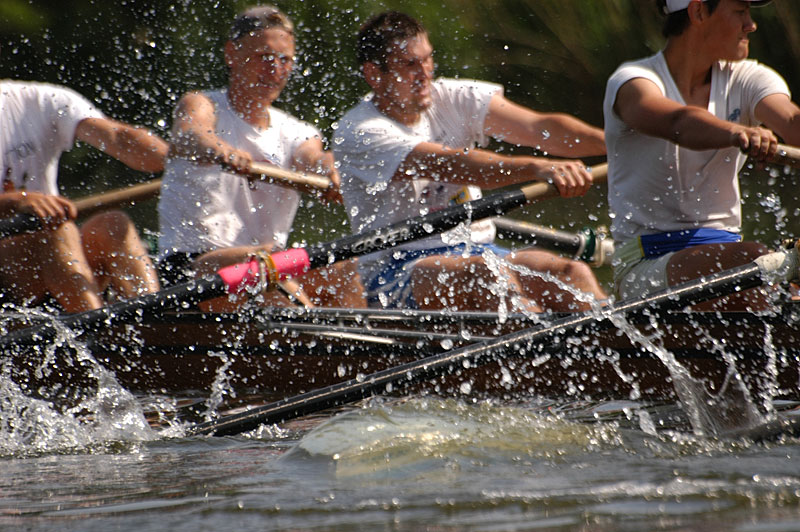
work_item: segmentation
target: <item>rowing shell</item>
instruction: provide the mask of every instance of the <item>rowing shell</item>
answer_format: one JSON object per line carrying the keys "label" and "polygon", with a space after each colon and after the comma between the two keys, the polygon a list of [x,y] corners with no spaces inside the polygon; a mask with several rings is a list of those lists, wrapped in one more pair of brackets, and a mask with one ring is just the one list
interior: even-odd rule
{"label": "rowing shell", "polygon": [[[539,316],[511,315],[500,321],[495,313],[426,312],[329,309],[254,309],[236,314],[207,314],[191,311],[150,316],[138,323],[114,327],[85,336],[94,359],[114,374],[122,386],[136,393],[207,393],[221,383],[240,394],[256,392],[268,398],[279,398],[323,387],[473,342],[532,326]],[[663,359],[673,355],[712,396],[739,374],[753,395],[800,399],[800,303],[786,303],[773,314],[675,312],[630,318],[636,342],[617,325],[604,321],[570,335],[554,337],[548,344],[518,345],[499,362],[476,368],[464,367],[415,389],[450,395],[513,398],[540,396],[579,399],[626,399],[671,400],[675,398],[673,376]],[[61,349],[56,357],[32,353],[14,360],[16,378],[35,394],[46,383],[56,387],[58,395],[78,395],[87,384],[87,367],[92,366],[73,351]],[[73,387],[65,384],[74,374],[82,376]]]}

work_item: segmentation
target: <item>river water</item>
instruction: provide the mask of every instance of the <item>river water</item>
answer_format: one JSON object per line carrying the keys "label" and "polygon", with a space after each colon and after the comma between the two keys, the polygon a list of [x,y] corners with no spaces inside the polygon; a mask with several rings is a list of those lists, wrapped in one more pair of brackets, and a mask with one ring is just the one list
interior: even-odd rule
{"label": "river water", "polygon": [[[181,406],[164,397],[135,397],[116,385],[111,375],[100,375],[101,393],[89,404],[65,413],[53,410],[49,404],[25,397],[6,376],[0,388],[0,531],[216,531],[220,530],[567,531],[800,531],[800,439],[755,443],[694,436],[676,404],[649,405],[630,401],[600,402],[562,402],[528,398],[505,404],[463,396],[457,399],[426,396],[370,399],[332,414],[319,415],[233,437],[184,437],[188,424],[176,418],[153,429],[144,416]],[[791,414],[796,405],[784,401],[777,406]]]}

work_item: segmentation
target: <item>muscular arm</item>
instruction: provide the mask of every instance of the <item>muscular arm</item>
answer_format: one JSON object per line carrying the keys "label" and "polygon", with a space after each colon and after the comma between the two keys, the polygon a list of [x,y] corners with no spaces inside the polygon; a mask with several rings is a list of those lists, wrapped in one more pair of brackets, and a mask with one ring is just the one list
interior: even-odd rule
{"label": "muscular arm", "polygon": [[216,117],[214,104],[206,96],[196,93],[189,93],[181,98],[175,112],[170,150],[170,155],[191,160],[197,163],[211,165],[225,163],[230,165],[238,171],[246,172],[253,159],[248,152],[236,148],[215,134]]}
{"label": "muscular arm", "polygon": [[800,146],[800,107],[792,101],[787,95],[781,94],[773,94],[765,98],[759,102],[755,109],[755,114],[757,119],[778,134],[787,143],[794,146]]}
{"label": "muscular arm", "polygon": [[423,142],[416,145],[403,162],[393,176],[393,180],[422,179],[438,180],[457,184],[476,185],[482,188],[489,189],[535,180],[552,182],[557,186],[562,197],[570,197],[585,194],[592,182],[592,177],[580,161],[566,161],[524,156],[503,156],[490,151],[481,149],[461,150],[451,149],[437,143]]}
{"label": "muscular arm", "polygon": [[106,118],[88,118],[81,121],[78,125],[75,133],[76,139],[86,142],[117,159],[136,170],[153,173],[163,170],[168,147],[167,143],[146,128],[135,127]]}
{"label": "muscular arm", "polygon": [[540,113],[512,102],[499,94],[495,94],[491,99],[484,126],[485,132],[495,138],[511,143],[537,148],[555,156],[578,157],[601,155],[606,153],[603,131],[584,122],[570,115],[558,113]]}
{"label": "muscular arm", "polygon": [[652,81],[642,78],[636,78],[627,82],[619,89],[613,109],[627,125],[641,133],[669,140],[683,147],[695,150],[704,150],[736,147],[758,159],[763,159],[777,152],[777,139],[771,131],[758,127],[748,127],[722,120],[700,107],[683,105],[665,97]]}

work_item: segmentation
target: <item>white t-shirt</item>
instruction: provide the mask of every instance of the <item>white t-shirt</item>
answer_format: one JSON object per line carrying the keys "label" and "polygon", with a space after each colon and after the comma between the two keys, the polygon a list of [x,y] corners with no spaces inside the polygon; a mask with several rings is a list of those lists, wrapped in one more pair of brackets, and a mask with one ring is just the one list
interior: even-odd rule
{"label": "white t-shirt", "polygon": [[[608,188],[609,207],[613,218],[612,233],[615,240],[621,243],[642,235],[703,227],[738,232],[741,225],[740,193],[737,175],[746,158],[737,148],[697,151],[683,148],[670,141],[642,134],[628,127],[613,110],[619,88],[631,79],[644,78],[653,81],[665,96],[681,104],[685,102],[670,73],[662,52],[648,58],[624,64],[615,71],[608,81],[604,103],[605,131],[609,165]],[[755,108],[762,99],[772,94],[790,94],[785,81],[773,70],[752,60],[734,62],[720,62],[713,68],[708,111],[721,119],[749,126],[756,125]]]}
{"label": "white t-shirt", "polygon": [[[223,170],[220,166],[195,164],[185,159],[174,158],[166,162],[158,210],[161,234],[159,245],[161,257],[173,252],[204,252],[219,248],[273,243],[278,247],[285,247],[301,195],[292,189],[260,182],[251,188],[246,178]],[[237,148],[249,152],[255,161],[266,161],[283,168],[289,168],[294,153],[305,141],[322,137],[317,129],[274,107],[269,108],[270,126],[263,130],[248,124],[230,107],[226,90],[204,93],[216,107],[216,135]]]}
{"label": "white t-shirt", "polygon": [[[499,85],[472,80],[438,79],[431,84],[432,103],[417,123],[409,127],[395,121],[381,113],[372,102],[372,93],[344,115],[338,124],[333,143],[342,181],[341,190],[353,232],[357,233],[378,228],[447,207],[464,186],[424,179],[390,181],[400,165],[416,146],[423,142],[433,142],[457,149],[485,145],[484,123],[492,96],[503,89]],[[379,268],[384,257],[398,249],[429,249],[465,240],[462,232],[450,232],[400,246],[393,249],[372,254],[359,260],[362,275],[368,278]],[[492,242],[495,232],[492,222],[472,224],[469,239],[474,243]],[[480,188],[468,187],[472,199],[480,198]]]}
{"label": "white t-shirt", "polygon": [[57,179],[59,158],[62,153],[73,146],[77,125],[84,119],[105,117],[100,111],[82,96],[70,89],[49,84],[3,80],[0,85],[0,184],[7,188],[9,183],[15,188],[55,195],[59,194]]}

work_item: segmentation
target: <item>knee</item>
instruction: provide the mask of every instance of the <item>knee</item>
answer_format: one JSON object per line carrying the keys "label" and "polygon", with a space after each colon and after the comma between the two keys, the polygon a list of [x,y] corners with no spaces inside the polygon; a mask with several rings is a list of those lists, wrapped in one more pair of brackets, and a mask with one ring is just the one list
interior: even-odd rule
{"label": "knee", "polygon": [[135,232],[134,224],[126,214],[120,211],[112,211],[97,215],[89,219],[82,227],[82,236],[85,242],[95,247],[102,249],[107,249],[117,247],[117,244],[126,240]]}

